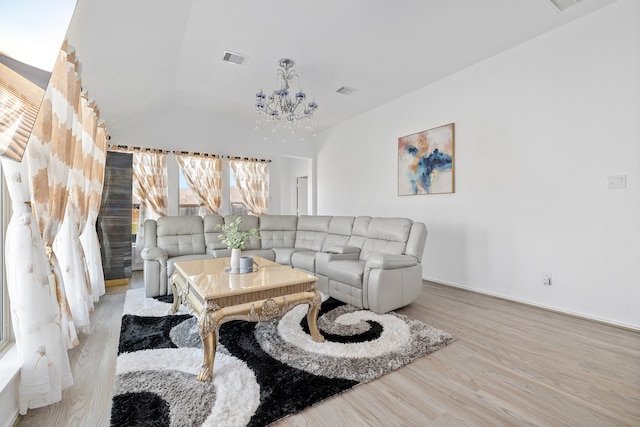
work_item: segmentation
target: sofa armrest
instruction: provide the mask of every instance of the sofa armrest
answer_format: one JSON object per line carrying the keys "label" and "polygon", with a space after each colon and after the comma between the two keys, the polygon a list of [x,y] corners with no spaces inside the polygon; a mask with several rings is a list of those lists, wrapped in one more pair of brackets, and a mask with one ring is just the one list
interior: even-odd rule
{"label": "sofa armrest", "polygon": [[207,248],[206,253],[213,256],[215,258],[231,257],[231,249],[226,248],[220,249]]}
{"label": "sofa armrest", "polygon": [[389,254],[376,252],[369,255],[365,269],[395,269],[415,266],[417,263],[417,259],[410,255],[405,255]]}
{"label": "sofa armrest", "polygon": [[291,258],[293,253],[301,251],[301,249],[291,248],[279,248],[275,247],[270,249],[275,253],[275,262],[279,263],[279,264],[291,266],[292,264]]}
{"label": "sofa armrest", "polygon": [[143,272],[145,288],[145,296],[148,298],[161,295],[166,295],[170,293],[168,289],[166,269],[167,265],[168,255],[166,251],[157,247],[151,247],[142,249],[141,256],[144,261]]}
{"label": "sofa armrest", "polygon": [[223,249],[228,249],[226,245],[225,245],[220,242],[210,242],[206,244],[205,250],[207,253],[211,253],[208,251],[213,251]]}
{"label": "sofa armrest", "polygon": [[158,261],[161,265],[166,266],[167,261],[168,259],[168,255],[166,251],[158,247],[150,247],[148,248],[144,248],[141,252],[141,258],[146,261],[150,261],[154,260]]}
{"label": "sofa armrest", "polygon": [[[359,256],[361,250],[359,247],[351,246],[337,245],[329,248],[325,251],[325,252],[333,254],[356,254]],[[348,258],[346,259],[350,259],[352,258]]]}
{"label": "sofa armrest", "polygon": [[350,253],[336,253],[320,252],[316,253],[316,257],[315,261],[316,267],[316,273],[321,275],[328,276],[328,263],[332,261],[339,260],[359,260],[359,248],[358,252]]}

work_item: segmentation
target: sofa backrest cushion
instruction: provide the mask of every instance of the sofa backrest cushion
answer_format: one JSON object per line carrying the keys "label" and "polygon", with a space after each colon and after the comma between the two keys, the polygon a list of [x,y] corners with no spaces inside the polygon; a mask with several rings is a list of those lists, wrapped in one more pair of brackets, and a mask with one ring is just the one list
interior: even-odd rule
{"label": "sofa backrest cushion", "polygon": [[313,216],[303,215],[298,217],[295,243],[294,247],[300,249],[306,249],[314,251],[319,251],[321,250],[329,229],[330,222],[332,218],[331,216]]}
{"label": "sofa backrest cushion", "polygon": [[214,214],[209,214],[204,217],[204,226],[205,244],[207,249],[226,249],[226,245],[222,243],[218,237],[221,231],[218,227],[224,225],[224,218],[222,215]]}
{"label": "sofa backrest cushion", "polygon": [[368,216],[359,216],[355,218],[353,226],[352,233],[349,240],[348,246],[352,246],[362,248],[364,244],[367,235],[367,231],[372,218]]}
{"label": "sofa backrest cushion", "polygon": [[414,222],[412,226],[405,253],[413,256],[417,259],[418,263],[421,263],[425,245],[428,231],[424,223],[420,222]]}
{"label": "sofa backrest cushion", "polygon": [[169,257],[185,255],[200,254],[205,254],[205,243],[203,221],[202,217],[198,216],[165,216],[157,219],[157,247],[166,251]]}
{"label": "sofa backrest cushion", "polygon": [[293,248],[295,243],[296,235],[296,229],[298,217],[295,215],[263,215],[259,217],[260,224],[259,229],[261,249],[282,248]]}
{"label": "sofa backrest cushion", "polygon": [[[249,231],[252,229],[259,229],[259,217],[252,215],[239,215],[241,219],[241,222],[239,226],[239,231]],[[245,250],[261,249],[261,243],[259,239],[255,237],[251,237],[245,244]],[[228,224],[232,222],[236,219],[237,215],[228,215],[224,217],[225,224]]]}
{"label": "sofa backrest cushion", "polygon": [[384,218],[376,217],[370,221],[365,240],[360,253],[360,260],[366,260],[371,252],[376,252],[394,254],[404,254],[412,227],[413,221],[407,218]]}
{"label": "sofa backrest cushion", "polygon": [[351,216],[333,216],[330,221],[328,233],[325,239],[321,250],[324,252],[329,252],[333,246],[345,246],[349,244],[349,241],[353,228],[355,217]]}

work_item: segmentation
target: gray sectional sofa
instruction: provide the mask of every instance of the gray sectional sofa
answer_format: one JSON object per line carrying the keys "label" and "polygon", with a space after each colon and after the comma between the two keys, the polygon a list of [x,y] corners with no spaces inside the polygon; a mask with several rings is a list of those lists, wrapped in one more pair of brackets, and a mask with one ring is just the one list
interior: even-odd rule
{"label": "gray sectional sofa", "polygon": [[[405,218],[391,218],[360,216],[320,216],[270,215],[257,216],[243,215],[241,230],[259,229],[259,239],[253,237],[247,243],[242,255],[258,256],[308,272],[318,277],[317,289],[344,302],[379,313],[384,313],[407,305],[418,297],[422,289],[422,270],[421,261],[427,234],[425,224]],[[146,221],[144,225],[144,248],[142,252],[146,297],[171,294],[170,277],[174,271],[174,261],[226,257],[232,252],[219,241],[217,225],[234,220],[235,216],[208,215],[203,218],[198,216],[168,216]]]}

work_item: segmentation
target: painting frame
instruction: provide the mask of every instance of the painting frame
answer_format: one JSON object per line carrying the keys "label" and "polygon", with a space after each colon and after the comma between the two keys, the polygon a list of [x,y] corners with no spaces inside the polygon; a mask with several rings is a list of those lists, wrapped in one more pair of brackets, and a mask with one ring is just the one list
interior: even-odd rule
{"label": "painting frame", "polygon": [[398,138],[398,169],[397,186],[398,196],[444,194],[450,194],[455,192],[455,123],[450,123]]}

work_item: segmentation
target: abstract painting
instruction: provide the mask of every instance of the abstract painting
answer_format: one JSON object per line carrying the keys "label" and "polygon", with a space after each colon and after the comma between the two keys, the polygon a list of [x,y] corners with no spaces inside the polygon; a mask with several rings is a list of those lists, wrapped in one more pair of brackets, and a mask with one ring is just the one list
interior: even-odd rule
{"label": "abstract painting", "polygon": [[454,122],[439,127],[398,138],[398,195],[413,195],[454,193]]}

